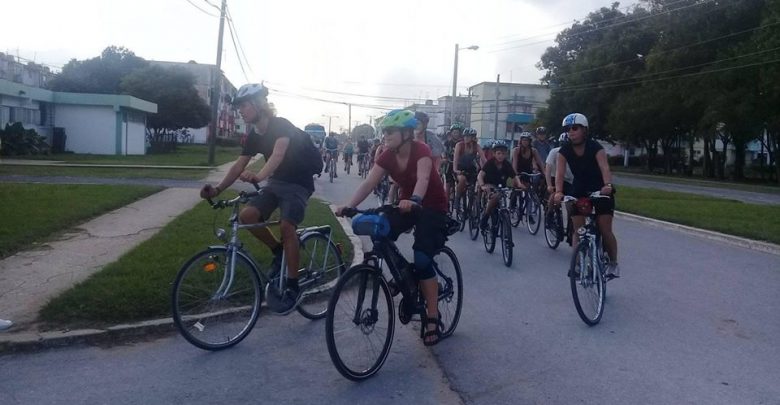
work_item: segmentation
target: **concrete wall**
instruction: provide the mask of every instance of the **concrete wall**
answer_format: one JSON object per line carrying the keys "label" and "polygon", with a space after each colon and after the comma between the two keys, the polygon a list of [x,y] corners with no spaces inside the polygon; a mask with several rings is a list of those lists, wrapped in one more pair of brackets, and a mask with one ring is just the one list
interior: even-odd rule
{"label": "concrete wall", "polygon": [[122,147],[121,154],[136,155],[142,155],[146,153],[145,132],[145,115],[139,112],[130,110],[123,110]]}
{"label": "concrete wall", "polygon": [[66,142],[66,150],[82,153],[103,154],[116,154],[116,113],[111,106],[55,105],[55,126],[65,128],[67,137]]}

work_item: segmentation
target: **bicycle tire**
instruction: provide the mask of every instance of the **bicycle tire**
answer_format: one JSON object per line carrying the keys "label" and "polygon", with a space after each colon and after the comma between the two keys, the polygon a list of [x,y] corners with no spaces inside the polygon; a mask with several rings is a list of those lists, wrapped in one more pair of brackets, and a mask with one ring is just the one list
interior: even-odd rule
{"label": "bicycle tire", "polygon": [[486,231],[482,232],[483,236],[483,241],[485,248],[488,253],[493,253],[495,248],[496,240],[496,233],[495,228],[496,224],[495,211],[488,220],[488,228]]}
{"label": "bicycle tire", "polygon": [[316,232],[304,234],[300,241],[300,251],[299,284],[303,290],[302,297],[297,309],[302,316],[312,320],[321,319],[325,317],[329,300],[337,280],[345,270],[343,259],[336,245],[323,234]]}
{"label": "bicycle tire", "polygon": [[335,174],[335,168],[334,159],[332,158],[330,158],[328,163],[329,169],[329,179],[330,183],[333,183],[334,178]]}
{"label": "bicycle tire", "polygon": [[[367,264],[361,264],[351,268],[339,279],[329,302],[326,320],[326,341],[329,355],[333,364],[339,373],[349,380],[360,381],[369,378],[379,371],[388,356],[394,335],[395,315],[393,301],[386,281],[382,276],[381,270]],[[372,357],[364,363],[347,358],[347,352],[353,349],[359,349],[360,343],[367,343],[365,354]],[[367,340],[376,332],[381,333],[377,326],[385,326],[385,337],[379,336],[377,346]],[[364,303],[376,303],[375,308],[363,309]],[[368,285],[372,287],[370,297],[366,297]],[[381,349],[378,353],[374,350],[370,352],[381,343]],[[355,332],[355,339],[348,336],[349,332]]]}
{"label": "bicycle tire", "polygon": [[536,235],[539,230],[541,222],[541,205],[535,193],[530,193],[526,201],[526,223],[528,231],[532,235]]}
{"label": "bicycle tire", "polygon": [[[442,337],[445,338],[451,336],[458,324],[462,309],[463,288],[461,267],[453,250],[446,246],[437,251],[433,258],[439,286],[439,316],[444,326],[442,329]],[[450,263],[445,266],[445,261]],[[448,270],[451,264],[451,271]],[[452,302],[456,300],[454,304]]]}
{"label": "bicycle tire", "polygon": [[[573,252],[570,268],[570,285],[575,306],[578,314],[582,321],[591,327],[599,323],[603,315],[606,292],[606,282],[599,268],[592,269],[593,261],[590,254],[589,242],[584,242],[580,239],[580,246]],[[579,286],[585,290],[596,289],[597,298],[595,313],[591,315],[586,313],[587,306],[583,306],[582,300],[585,299],[579,291]],[[591,275],[595,275],[595,281]]]}
{"label": "bicycle tire", "polygon": [[502,256],[505,267],[511,267],[513,258],[513,239],[511,221],[508,212],[502,210],[500,213],[500,223],[502,247]]}
{"label": "bicycle tire", "polygon": [[511,222],[512,226],[516,228],[522,222],[523,216],[523,212],[521,212],[521,208],[520,203],[524,201],[523,191],[516,194],[512,198],[516,200],[516,206],[512,209],[510,207],[510,212]]}
{"label": "bicycle tire", "polygon": [[177,275],[172,288],[171,300],[173,321],[182,336],[193,345],[205,350],[216,351],[231,347],[243,340],[251,331],[257,321],[262,300],[262,289],[256,265],[240,253],[236,254],[236,264],[228,297],[214,298],[215,292],[222,287],[226,268],[229,262],[228,249],[224,247],[217,247],[208,249],[196,254],[183,265]]}
{"label": "bicycle tire", "polygon": [[467,208],[468,210],[467,199],[467,192],[460,196],[460,202],[457,204],[456,209],[457,220],[459,221],[460,225],[459,231],[463,231],[465,228],[466,222],[468,219],[468,215]]}
{"label": "bicycle tire", "polygon": [[475,199],[472,203],[471,210],[469,217],[469,232],[471,240],[474,241],[478,238],[480,231],[480,223],[481,203],[479,199]]}
{"label": "bicycle tire", "polygon": [[[561,218],[560,207],[554,207],[552,213],[550,214],[545,213],[545,240],[549,248],[555,250],[559,245],[562,239]],[[547,215],[551,215],[552,217],[548,219]]]}

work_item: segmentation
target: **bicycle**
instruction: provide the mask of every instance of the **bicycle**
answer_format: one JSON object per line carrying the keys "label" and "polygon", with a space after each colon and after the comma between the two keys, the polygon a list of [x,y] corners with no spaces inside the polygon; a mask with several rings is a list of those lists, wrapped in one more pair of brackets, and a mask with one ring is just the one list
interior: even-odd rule
{"label": "bicycle", "polygon": [[528,230],[531,235],[535,235],[538,231],[541,223],[541,202],[540,197],[536,191],[538,186],[538,182],[541,177],[541,173],[533,173],[521,172],[519,176],[529,178],[529,186],[524,190],[520,191],[519,205],[511,212],[512,226],[517,227],[520,223],[524,221]]}
{"label": "bicycle", "polygon": [[[471,211],[475,208],[473,207],[476,194],[475,188],[476,180],[476,173],[464,173],[466,180],[466,190],[460,197],[459,201],[456,201],[456,206],[455,210],[456,214],[456,219],[461,223],[460,231],[464,230],[467,222],[470,223],[471,215]],[[457,182],[455,182],[455,187],[457,187]]]}
{"label": "bicycle", "polygon": [[[569,273],[570,284],[575,306],[579,316],[587,325],[592,326],[600,322],[603,314],[606,294],[606,266],[609,261],[609,257],[603,247],[601,234],[597,224],[593,201],[599,198],[610,198],[595,192],[588,196],[579,199],[566,195],[563,202],[576,201],[575,208],[586,217],[585,225],[577,230],[579,237],[579,242],[572,256]],[[581,297],[587,294],[587,298]],[[586,300],[591,302],[582,302]]]}
{"label": "bicycle", "polygon": [[359,165],[359,176],[365,179],[367,175],[369,170],[368,153],[358,153]]}
{"label": "bicycle", "polygon": [[352,164],[352,155],[353,154],[349,153],[350,154],[344,153],[344,158],[345,162],[344,170],[347,175],[351,174],[350,173],[351,168]]}
{"label": "bicycle", "polygon": [[330,183],[333,183],[334,178],[336,175],[336,171],[337,163],[336,165],[338,149],[325,148],[328,158],[327,166],[329,174],[329,179]]}
{"label": "bicycle", "polygon": [[482,210],[486,206],[485,195],[477,196],[476,191],[473,191],[474,195],[471,200],[468,218],[469,228],[469,234],[472,241],[476,240],[480,233],[480,221]]}
{"label": "bicycle", "polygon": [[482,231],[485,248],[488,253],[492,253],[495,248],[496,239],[500,237],[501,243],[503,263],[508,267],[511,267],[513,256],[513,247],[514,247],[510,214],[510,210],[507,202],[514,193],[513,189],[505,187],[499,187],[493,189],[490,193],[500,193],[499,203],[488,220],[488,229]]}
{"label": "bicycle", "polygon": [[[402,296],[398,306],[399,321],[403,324],[409,323],[415,314],[419,316],[421,323],[426,321],[425,302],[418,290],[417,282],[408,262],[388,235],[390,227],[387,215],[398,209],[390,206],[384,206],[376,209],[365,210],[349,209],[344,211],[345,216],[362,215],[353,219],[353,229],[356,234],[370,236],[373,243],[373,249],[365,255],[364,263],[351,267],[339,280],[330,299],[326,321],[326,338],[329,355],[336,369],[345,377],[354,381],[367,379],[379,371],[388,356],[395,330],[394,303],[388,282],[381,270],[385,264]],[[461,312],[463,295],[461,269],[454,252],[446,246],[436,252],[433,262],[439,285],[439,313],[442,331],[441,339],[451,336],[457,326]],[[426,328],[421,325],[421,338]],[[448,229],[449,234],[455,233],[456,229]]]}
{"label": "bicycle", "polygon": [[381,206],[385,205],[388,201],[390,190],[390,181],[388,175],[384,175],[378,185],[374,188],[373,192],[376,197],[379,204]]}
{"label": "bicycle", "polygon": [[[214,209],[233,208],[229,220],[229,233],[220,228],[215,229],[215,236],[225,244],[209,247],[188,259],[178,272],[173,284],[171,300],[174,324],[187,341],[199,348],[213,351],[225,349],[238,343],[250,333],[258,318],[263,295],[275,294],[279,297],[287,284],[286,256],[283,253],[280,268],[269,276],[259,270],[260,266],[244,248],[238,236],[238,230],[276,226],[280,221],[269,221],[252,224],[240,224],[238,218],[240,206],[247,203],[251,198],[258,195],[258,191],[242,192],[236,197],[228,200],[208,201]],[[299,303],[295,307],[300,314],[311,320],[324,319],[328,301],[335,282],[345,269],[340,248],[332,241],[330,225],[298,229],[297,233],[300,244],[299,286],[302,292]]]}
{"label": "bicycle", "polygon": [[563,204],[548,207],[545,213],[545,239],[548,246],[552,249],[556,249],[565,237],[569,245],[571,245],[571,234],[573,225],[572,224],[569,207],[567,207],[566,224],[564,227],[563,214]]}

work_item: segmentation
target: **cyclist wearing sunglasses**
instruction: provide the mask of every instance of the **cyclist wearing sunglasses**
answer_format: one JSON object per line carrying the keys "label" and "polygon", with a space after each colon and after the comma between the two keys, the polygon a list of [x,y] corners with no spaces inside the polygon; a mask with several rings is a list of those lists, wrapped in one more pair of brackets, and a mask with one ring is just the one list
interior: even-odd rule
{"label": "cyclist wearing sunglasses", "polygon": [[[433,263],[434,253],[445,245],[447,238],[447,200],[437,168],[433,166],[433,162],[430,148],[424,143],[414,140],[414,131],[417,126],[417,121],[413,112],[406,110],[392,110],[383,120],[381,124],[386,148],[377,158],[376,163],[345,207],[358,207],[387,173],[399,185],[400,193],[399,210],[401,214],[397,217],[390,217],[391,231],[391,239],[395,240],[403,232],[414,227],[414,264],[415,274],[426,302],[426,313],[424,341],[425,346],[437,344],[441,336],[438,308],[438,284]],[[336,210],[336,215],[341,215],[345,206]],[[419,210],[412,209],[419,206]]]}
{"label": "cyclist wearing sunglasses", "polygon": [[[611,260],[607,267],[607,278],[619,278],[617,241],[612,228],[615,203],[614,198],[614,188],[611,182],[612,178],[605,150],[599,143],[588,137],[588,120],[583,114],[574,113],[566,116],[563,120],[562,125],[569,138],[569,142],[562,144],[557,161],[557,173],[565,173],[567,163],[573,175],[572,196],[577,198],[586,197],[591,193],[598,191],[603,195],[609,195],[610,199],[595,199],[593,203],[596,211],[598,227],[602,235],[605,248]],[[564,176],[556,176],[555,195],[555,203],[560,203],[563,198]],[[572,221],[574,229],[578,229],[584,225],[585,217],[575,209],[572,215]],[[578,237],[575,231],[573,247],[576,249]]]}

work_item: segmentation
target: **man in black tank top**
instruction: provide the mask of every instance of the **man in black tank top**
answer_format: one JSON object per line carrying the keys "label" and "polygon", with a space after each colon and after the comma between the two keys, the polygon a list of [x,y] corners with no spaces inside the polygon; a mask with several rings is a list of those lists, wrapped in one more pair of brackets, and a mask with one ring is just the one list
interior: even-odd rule
{"label": "man in black tank top", "polygon": [[[599,143],[588,137],[588,124],[587,119],[583,114],[574,113],[565,117],[563,123],[564,130],[568,132],[569,142],[560,148],[557,163],[557,173],[565,173],[567,163],[574,177],[573,184],[573,197],[586,197],[590,194],[597,191],[604,195],[610,195],[610,199],[594,199],[594,206],[596,210],[598,226],[603,238],[604,246],[609,256],[611,261],[607,267],[607,278],[614,278],[619,277],[619,268],[617,262],[617,241],[612,228],[613,217],[615,204],[614,199],[614,189],[611,183],[611,175],[605,150]],[[573,229],[578,229],[584,225],[586,219],[574,209],[572,214]],[[556,176],[556,191],[563,189],[564,176]],[[555,195],[555,202],[560,203],[563,198],[563,194],[560,190]],[[575,231],[573,248],[577,248],[578,237]]]}

